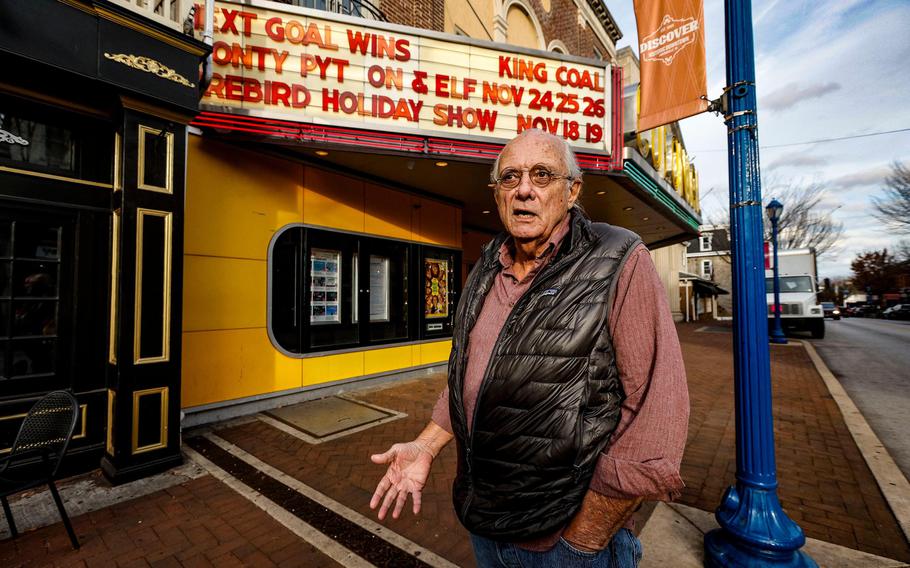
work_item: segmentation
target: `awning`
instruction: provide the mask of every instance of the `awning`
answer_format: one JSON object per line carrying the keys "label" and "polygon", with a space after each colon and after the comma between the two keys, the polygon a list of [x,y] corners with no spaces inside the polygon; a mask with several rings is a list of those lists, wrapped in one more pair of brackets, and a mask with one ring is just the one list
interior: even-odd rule
{"label": "awning", "polygon": [[708,295],[712,296],[717,295],[725,295],[730,293],[730,292],[722,288],[715,283],[704,279],[690,273],[684,272],[680,272],[679,275],[680,281],[687,282],[691,282],[695,293],[699,295]]}

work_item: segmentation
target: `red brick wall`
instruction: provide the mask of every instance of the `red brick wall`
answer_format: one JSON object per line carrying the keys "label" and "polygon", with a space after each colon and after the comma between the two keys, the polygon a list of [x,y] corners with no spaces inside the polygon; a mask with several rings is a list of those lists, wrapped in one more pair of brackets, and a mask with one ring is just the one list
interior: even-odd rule
{"label": "red brick wall", "polygon": [[[609,52],[591,30],[590,26],[581,26],[578,22],[578,8],[572,0],[551,0],[551,10],[546,13],[540,0],[525,0],[533,9],[542,27],[546,46],[554,39],[561,40],[573,55],[593,57],[595,45],[606,58]],[[373,0],[385,14],[390,22],[432,30],[444,31],[444,12],[445,0]],[[492,21],[485,24],[492,30]]]}
{"label": "red brick wall", "polygon": [[551,0],[551,5],[549,13],[545,12],[540,0],[526,0],[526,3],[532,6],[543,30],[545,43],[547,45],[554,40],[561,40],[569,50],[571,54],[586,57],[594,57],[594,45],[604,57],[608,57],[609,52],[597,38],[591,29],[591,25],[601,25],[597,22],[583,26],[579,25],[578,8],[572,0]]}
{"label": "red brick wall", "polygon": [[445,0],[378,0],[373,0],[374,4],[378,4],[390,22],[415,27],[439,31],[444,31],[444,12]]}

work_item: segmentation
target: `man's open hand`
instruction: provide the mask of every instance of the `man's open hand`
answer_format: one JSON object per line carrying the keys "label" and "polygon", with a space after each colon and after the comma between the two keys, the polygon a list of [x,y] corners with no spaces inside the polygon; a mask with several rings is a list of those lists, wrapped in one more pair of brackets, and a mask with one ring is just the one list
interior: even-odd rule
{"label": "man's open hand", "polygon": [[371,460],[377,464],[389,464],[388,470],[378,484],[370,502],[370,508],[374,509],[382,502],[377,517],[382,521],[393,503],[392,518],[398,519],[410,493],[413,504],[413,513],[418,515],[421,505],[421,492],[426,483],[435,454],[423,441],[416,440],[411,442],[394,444],[386,453],[372,455]]}

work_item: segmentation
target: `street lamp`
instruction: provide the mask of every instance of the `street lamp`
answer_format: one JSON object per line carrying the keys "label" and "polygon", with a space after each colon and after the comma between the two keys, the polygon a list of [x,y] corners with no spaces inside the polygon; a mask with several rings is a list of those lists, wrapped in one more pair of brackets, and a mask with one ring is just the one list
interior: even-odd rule
{"label": "street lamp", "polygon": [[772,226],[773,265],[774,321],[773,329],[770,335],[770,342],[777,344],[787,344],[787,339],[782,329],[781,320],[780,288],[779,283],[778,256],[778,249],[777,226],[783,207],[781,203],[774,198],[766,207],[767,214]]}

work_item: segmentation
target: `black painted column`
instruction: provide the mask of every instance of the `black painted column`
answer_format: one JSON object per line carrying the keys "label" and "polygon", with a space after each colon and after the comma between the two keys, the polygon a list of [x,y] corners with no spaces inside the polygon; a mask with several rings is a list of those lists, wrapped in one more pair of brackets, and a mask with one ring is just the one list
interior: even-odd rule
{"label": "black painted column", "polygon": [[125,482],[170,468],[182,462],[180,450],[180,407],[183,229],[186,145],[186,118],[125,103],[119,130],[118,164],[115,170],[113,249],[111,341],[109,354],[108,393],[109,430],[102,470],[113,483]]}

